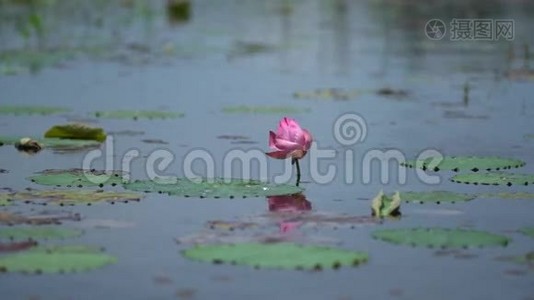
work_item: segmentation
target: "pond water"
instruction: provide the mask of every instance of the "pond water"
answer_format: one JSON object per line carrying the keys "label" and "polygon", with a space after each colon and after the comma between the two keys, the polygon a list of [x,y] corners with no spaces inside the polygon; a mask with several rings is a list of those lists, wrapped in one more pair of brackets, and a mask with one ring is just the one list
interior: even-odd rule
{"label": "pond water", "polygon": [[[441,190],[464,193],[534,192],[532,185],[492,186],[459,184],[448,181],[453,172],[437,172],[440,184],[426,184],[413,169],[399,169],[392,161],[385,174],[378,163],[365,168],[365,158],[372,154],[396,149],[406,159],[413,159],[427,149],[449,156],[495,156],[517,158],[527,165],[511,172],[533,174],[534,121],[532,54],[534,5],[527,1],[445,1],[441,2],[320,0],[234,1],[192,0],[187,11],[171,13],[166,1],[10,1],[0,1],[0,105],[42,105],[68,107],[72,112],[48,116],[1,116],[0,135],[40,136],[51,126],[76,119],[105,129],[113,143],[112,161],[96,160],[92,167],[120,169],[124,154],[137,148],[141,157],[132,161],[131,178],[146,179],[147,157],[157,149],[170,151],[175,159],[160,175],[184,176],[184,159],[194,150],[212,155],[216,176],[242,177],[241,168],[225,169],[224,158],[234,149],[268,151],[268,130],[275,130],[280,118],[290,115],[311,132],[319,150],[333,150],[336,157],[320,160],[319,170],[325,173],[329,164],[338,169],[333,179],[320,183],[312,173],[312,152],[301,160],[303,193],[311,205],[311,211],[299,214],[371,216],[371,199],[382,189],[385,193]],[[22,213],[45,210],[65,210],[82,215],[80,222],[64,222],[65,226],[84,228],[84,236],[58,243],[99,245],[118,259],[117,263],[98,270],[71,274],[1,274],[0,282],[1,299],[269,299],[275,298],[328,299],[534,299],[534,268],[500,259],[533,251],[534,239],[516,231],[533,225],[534,201],[480,197],[472,201],[450,204],[401,203],[401,219],[386,218],[379,222],[362,221],[354,227],[343,224],[317,224],[280,232],[279,221],[296,217],[269,212],[269,200],[263,197],[224,199],[172,196],[147,193],[139,203],[64,207],[44,207],[18,202],[1,210]],[[221,234],[205,225],[214,220],[259,222],[265,224],[251,233],[247,229],[225,232],[231,241],[247,240],[256,235],[307,244],[317,244],[367,252],[370,260],[361,266],[319,271],[276,270],[190,261],[181,254],[195,234]],[[370,237],[373,231],[384,228],[408,228],[421,226],[477,229],[507,236],[512,240],[506,247],[474,248],[446,255],[435,249],[390,244]],[[19,191],[27,188],[44,189],[25,178],[44,169],[81,168],[86,151],[58,153],[46,149],[34,155],[19,152],[10,145],[0,147],[1,187]],[[456,19],[514,20],[514,39],[451,41],[450,21]],[[91,112],[121,109],[174,111],[186,114],[182,118],[159,120],[117,120],[92,117]],[[336,120],[348,112],[362,116],[367,135],[346,146],[336,138]],[[268,159],[267,178],[260,178],[259,165],[252,164],[251,177],[272,181],[284,170],[284,161]],[[432,19],[443,20],[448,30],[440,41],[425,36],[425,24]],[[206,175],[206,168],[200,163],[192,165],[196,175]],[[144,132],[140,135],[119,134],[127,130]],[[354,176],[348,184],[345,170],[349,168]],[[278,107],[278,112],[265,113],[265,107]],[[167,144],[145,143],[145,139],[160,140]],[[219,138],[223,135],[240,136],[248,139]],[[257,113],[243,112],[246,108],[264,110]],[[313,91],[330,89],[318,96]],[[100,148],[109,152],[110,143]]]}

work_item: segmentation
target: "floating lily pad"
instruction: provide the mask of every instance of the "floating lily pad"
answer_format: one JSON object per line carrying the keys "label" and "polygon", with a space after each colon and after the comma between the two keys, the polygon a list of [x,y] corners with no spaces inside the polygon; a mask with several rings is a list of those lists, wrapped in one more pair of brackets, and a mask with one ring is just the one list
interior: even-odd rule
{"label": "floating lily pad", "polygon": [[33,240],[26,240],[28,241],[14,242],[4,243],[0,243],[0,253],[6,253],[22,251],[27,250],[33,247],[37,246],[37,242]]}
{"label": "floating lily pad", "polygon": [[404,98],[408,96],[409,96],[410,93],[406,90],[402,89],[394,89],[389,87],[386,87],[376,90],[376,94],[380,96],[390,97],[399,98]]}
{"label": "floating lily pad", "polygon": [[302,192],[301,188],[291,185],[280,185],[270,184],[258,181],[246,181],[238,179],[233,179],[229,182],[226,182],[222,179],[217,179],[212,182],[204,180],[200,181],[193,181],[186,179],[173,179],[165,181],[152,181],[148,180],[142,181],[137,180],[132,182],[126,183],[123,186],[127,189],[135,191],[164,193],[166,194],[187,197],[214,198],[256,197],[291,194]]}
{"label": "floating lily pad", "polygon": [[403,192],[402,197],[406,202],[427,203],[434,203],[438,204],[443,203],[450,203],[463,202],[468,201],[474,199],[477,195],[472,195],[460,193],[451,192],[447,191],[432,191],[430,192]]}
{"label": "floating lily pad", "polygon": [[56,125],[49,129],[45,134],[45,138],[54,138],[69,139],[92,140],[103,142],[106,138],[106,134],[102,128],[94,127],[87,125],[83,124],[73,123],[74,124]]}
{"label": "floating lily pad", "polygon": [[526,235],[534,238],[534,227],[525,227],[527,228],[523,228],[518,231]]}
{"label": "floating lily pad", "polygon": [[75,237],[82,235],[83,231],[75,229],[72,229],[54,226],[48,226],[44,227],[42,226],[22,227],[18,226],[14,227],[0,228],[0,239],[23,240],[31,239],[34,240],[38,240],[45,239],[43,240],[54,239],[63,239]]}
{"label": "floating lily pad", "polygon": [[363,94],[363,91],[359,90],[347,90],[335,88],[327,88],[325,89],[318,89],[311,91],[299,92],[295,92],[293,95],[294,98],[299,99],[324,100],[331,100],[344,101],[353,99]]}
{"label": "floating lily pad", "polygon": [[387,197],[381,190],[378,195],[374,198],[373,198],[371,206],[372,210],[372,215],[377,217],[400,216],[400,210],[401,198],[399,192],[397,192],[391,197]]}
{"label": "floating lily pad", "polygon": [[[469,171],[476,172],[484,170],[489,171],[496,170],[496,171],[500,170],[523,167],[526,163],[517,159],[494,157],[485,157],[467,156],[465,157],[445,157],[440,161],[436,158],[430,158],[423,160],[401,162],[401,165],[411,168],[415,168],[416,167],[425,170],[430,169],[434,171],[456,171],[454,172],[463,171]],[[440,162],[436,165],[429,165],[435,162]]]}
{"label": "floating lily pad", "polygon": [[500,246],[506,246],[510,241],[507,237],[481,231],[458,229],[436,228],[404,228],[402,229],[384,229],[373,232],[372,236],[377,239],[396,244],[401,244],[415,246],[420,246],[434,248],[462,248],[477,247]]}
{"label": "floating lily pad", "polygon": [[171,119],[180,118],[184,116],[184,114],[179,112],[161,111],[146,111],[140,110],[142,111],[130,110],[118,110],[114,111],[98,111],[93,113],[95,117],[101,118],[112,119],[131,119],[135,120],[142,119],[146,119],[150,120],[155,119]]}
{"label": "floating lily pad", "polygon": [[34,273],[38,274],[45,273],[62,273],[87,271],[100,268],[112,264],[116,262],[116,258],[104,253],[100,250],[93,247],[83,246],[60,246],[50,247],[41,246],[30,250],[15,254],[4,256],[0,258],[0,270],[6,272],[13,272]]}
{"label": "floating lily pad", "polygon": [[2,105],[0,108],[0,115],[50,115],[68,112],[71,110],[66,108],[61,107],[43,106],[35,106],[13,105]]}
{"label": "floating lily pad", "polygon": [[488,173],[484,173],[478,174],[474,173],[464,174],[458,174],[452,177],[451,181],[458,183],[472,184],[477,185],[505,185],[509,186],[514,185],[528,185],[534,183],[534,174],[519,174],[499,172],[490,172]]}
{"label": "floating lily pad", "polygon": [[126,203],[130,201],[139,201],[144,195],[130,192],[123,192],[84,190],[45,190],[43,191],[35,190],[25,191],[0,194],[0,202],[2,198],[7,198],[11,201],[15,200],[43,204],[76,205],[83,204],[89,205],[104,202],[110,203],[121,202]]}
{"label": "floating lily pad", "polygon": [[62,223],[60,222],[66,220],[75,221],[80,221],[80,215],[76,213],[66,212],[44,212],[36,214],[28,215],[23,215],[15,213],[5,212],[0,212],[0,224],[11,225],[23,224],[38,225],[50,225],[54,224],[57,225]]}
{"label": "floating lily pad", "polygon": [[332,248],[328,247],[308,246],[304,246],[291,243],[276,243],[272,244],[250,243],[245,243],[241,244],[213,245],[203,245],[194,247],[183,252],[184,256],[190,259],[207,262],[246,265],[261,268],[294,269],[299,269],[318,270],[331,268],[336,269],[342,266],[356,266],[367,261],[369,256],[365,253]]}
{"label": "floating lily pad", "polygon": [[[76,150],[97,147],[102,143],[96,141],[90,140],[61,139],[57,138],[45,138],[39,139],[30,137],[29,139],[33,140],[42,146],[46,148],[50,148],[57,151],[63,151]],[[25,137],[5,136],[0,136],[0,146],[5,145],[15,145],[21,141]]]}
{"label": "floating lily pad", "polygon": [[252,228],[256,228],[260,225],[252,222],[234,221],[214,220],[206,222],[208,223],[205,225],[211,229],[218,230],[225,230],[232,231],[237,229],[240,230],[248,229]]}
{"label": "floating lily pad", "polygon": [[38,175],[27,177],[31,181],[41,185],[71,187],[81,187],[96,186],[111,185],[113,186],[122,183],[122,179],[123,173],[119,171],[112,171],[108,172],[95,170],[71,169],[64,170],[56,169],[49,169],[38,173]]}
{"label": "floating lily pad", "polygon": [[221,110],[225,113],[234,114],[288,114],[304,113],[312,111],[308,108],[301,108],[290,106],[251,106],[241,105],[239,106],[231,106],[225,107]]}
{"label": "floating lily pad", "polygon": [[519,200],[520,199],[534,199],[534,193],[523,192],[519,192],[513,193],[501,192],[503,193],[488,193],[480,195],[479,198],[503,199]]}

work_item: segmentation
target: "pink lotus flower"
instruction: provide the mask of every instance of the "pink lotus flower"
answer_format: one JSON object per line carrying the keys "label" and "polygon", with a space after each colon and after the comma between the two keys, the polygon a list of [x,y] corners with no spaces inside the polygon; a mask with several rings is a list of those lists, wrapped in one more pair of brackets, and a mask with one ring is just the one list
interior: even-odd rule
{"label": "pink lotus flower", "polygon": [[310,133],[306,129],[302,129],[298,123],[293,119],[285,117],[279,122],[277,133],[270,131],[269,142],[269,146],[273,151],[265,154],[271,157],[278,159],[285,159],[290,157],[295,160],[304,157],[309,149],[313,139]]}

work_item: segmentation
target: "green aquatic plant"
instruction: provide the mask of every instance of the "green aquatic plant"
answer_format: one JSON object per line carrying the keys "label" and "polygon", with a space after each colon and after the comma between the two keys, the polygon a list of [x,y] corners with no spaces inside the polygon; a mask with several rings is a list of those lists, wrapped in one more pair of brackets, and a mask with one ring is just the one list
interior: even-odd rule
{"label": "green aquatic plant", "polygon": [[377,196],[373,199],[371,204],[372,212],[372,216],[383,217],[389,217],[389,216],[393,217],[400,216],[401,212],[400,211],[401,197],[399,192],[397,192],[391,197],[386,196],[381,190]]}
{"label": "green aquatic plant", "polygon": [[472,195],[447,191],[439,191],[419,192],[415,192],[403,192],[402,195],[403,200],[407,202],[420,203],[433,203],[437,204],[444,203],[451,203],[464,202],[469,201],[477,197],[476,195]]}
{"label": "green aquatic plant", "polygon": [[96,141],[90,140],[63,139],[57,138],[36,138],[28,137],[6,136],[0,136],[0,146],[7,145],[15,145],[19,150],[20,148],[21,140],[28,139],[37,143],[41,146],[45,148],[49,148],[55,151],[72,151],[90,148],[100,147],[101,143]]}
{"label": "green aquatic plant", "polygon": [[113,204],[118,202],[125,203],[132,201],[139,201],[144,196],[141,194],[130,192],[126,192],[83,190],[32,190],[28,191],[24,191],[0,194],[0,199],[8,199],[10,202],[15,201],[21,201],[42,204],[73,205],[90,205],[105,202]]}
{"label": "green aquatic plant", "polygon": [[56,114],[65,113],[70,111],[70,109],[62,107],[44,106],[17,105],[0,105],[0,115],[51,115]]}
{"label": "green aquatic plant", "polygon": [[534,199],[534,193],[522,192],[501,192],[499,193],[487,193],[479,195],[478,198],[501,199],[520,200]]}
{"label": "green aquatic plant", "polygon": [[487,173],[478,173],[458,174],[454,176],[450,179],[452,182],[468,184],[481,185],[505,185],[509,186],[514,185],[525,185],[534,184],[534,174],[518,174],[514,173],[494,172],[489,172]]}
{"label": "green aquatic plant", "polygon": [[40,274],[43,273],[64,273],[88,271],[100,268],[114,263],[118,260],[110,255],[106,254],[100,249],[88,246],[38,246],[38,247],[25,251],[0,257],[0,271],[7,272],[16,272]]}
{"label": "green aquatic plant", "polygon": [[521,231],[521,233],[531,237],[534,238],[534,227],[526,227],[519,230],[520,233]]}
{"label": "green aquatic plant", "polygon": [[441,159],[437,157],[433,157],[422,160],[410,161],[406,161],[400,164],[403,166],[411,168],[417,168],[425,170],[440,171],[453,171],[457,172],[462,171],[473,171],[471,172],[500,170],[523,167],[526,163],[518,159],[495,157],[462,156],[457,157],[444,157]]}
{"label": "green aquatic plant", "polygon": [[131,119],[135,120],[142,119],[146,119],[150,120],[155,119],[171,119],[180,118],[184,116],[184,114],[179,112],[161,111],[155,111],[133,110],[118,110],[114,111],[98,111],[93,113],[94,116],[99,118],[114,119]]}
{"label": "green aquatic plant", "polygon": [[185,197],[216,198],[232,198],[261,197],[275,195],[293,194],[302,192],[301,188],[295,186],[282,184],[271,184],[258,181],[250,180],[232,179],[228,181],[223,179],[203,180],[191,181],[193,180],[178,178],[172,178],[165,180],[138,180],[123,184],[124,188],[135,191],[151,193],[161,193]]}
{"label": "green aquatic plant", "polygon": [[237,106],[228,106],[223,108],[222,111],[229,114],[293,114],[310,112],[311,110],[308,108],[302,108],[290,106],[256,106],[241,105]]}
{"label": "green aquatic plant", "polygon": [[120,171],[108,171],[73,169],[47,169],[27,178],[33,182],[41,185],[69,187],[78,187],[99,186],[110,185],[114,186],[122,183],[124,173]]}
{"label": "green aquatic plant", "polygon": [[482,231],[460,229],[438,228],[400,228],[398,229],[383,229],[377,230],[372,233],[373,238],[385,241],[390,243],[435,248],[461,248],[478,247],[501,246],[505,246],[511,241],[507,237]]}
{"label": "green aquatic plant", "polygon": [[0,239],[21,240],[25,240],[29,239],[36,240],[63,239],[77,237],[81,236],[83,234],[82,230],[53,226],[38,226],[22,227],[19,226],[15,227],[8,227],[0,228]]}
{"label": "green aquatic plant", "polygon": [[330,269],[337,269],[343,266],[356,266],[367,261],[369,257],[366,253],[326,247],[312,246],[306,246],[290,243],[275,243],[271,244],[255,243],[244,243],[242,244],[201,245],[183,251],[184,256],[190,259],[218,264],[223,263],[252,266],[258,268],[295,269],[315,270]]}
{"label": "green aquatic plant", "polygon": [[334,88],[328,88],[324,89],[317,89],[312,91],[296,92],[293,95],[294,98],[299,99],[322,100],[344,101],[353,99],[363,94],[365,92],[361,90],[349,90]]}
{"label": "green aquatic plant", "polygon": [[93,140],[100,142],[104,142],[106,138],[106,134],[102,128],[94,127],[87,125],[83,124],[73,123],[74,124],[57,125],[53,126],[45,132],[45,138],[53,138],[70,139]]}

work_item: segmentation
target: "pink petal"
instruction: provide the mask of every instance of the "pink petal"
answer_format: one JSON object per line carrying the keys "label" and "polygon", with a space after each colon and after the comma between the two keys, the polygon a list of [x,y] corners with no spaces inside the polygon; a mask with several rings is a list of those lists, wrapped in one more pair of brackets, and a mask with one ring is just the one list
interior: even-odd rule
{"label": "pink petal", "polygon": [[306,152],[311,146],[311,142],[312,144],[313,138],[311,134],[310,134],[308,130],[304,129],[303,128],[303,133],[304,139],[303,148]]}
{"label": "pink petal", "polygon": [[286,117],[284,117],[279,123],[278,131],[277,132],[277,136],[291,141],[296,141],[296,133],[300,132],[301,130],[300,125],[293,119]]}
{"label": "pink petal", "polygon": [[273,158],[278,159],[285,159],[290,156],[291,151],[273,151],[265,154]]}
{"label": "pink petal", "polygon": [[275,142],[277,138],[276,134],[272,131],[270,131],[269,134],[269,147],[274,150],[281,150],[276,147]]}
{"label": "pink petal", "polygon": [[286,151],[290,151],[297,150],[303,147],[300,146],[302,145],[297,144],[297,143],[280,138],[275,138],[274,142],[275,146],[278,150]]}

